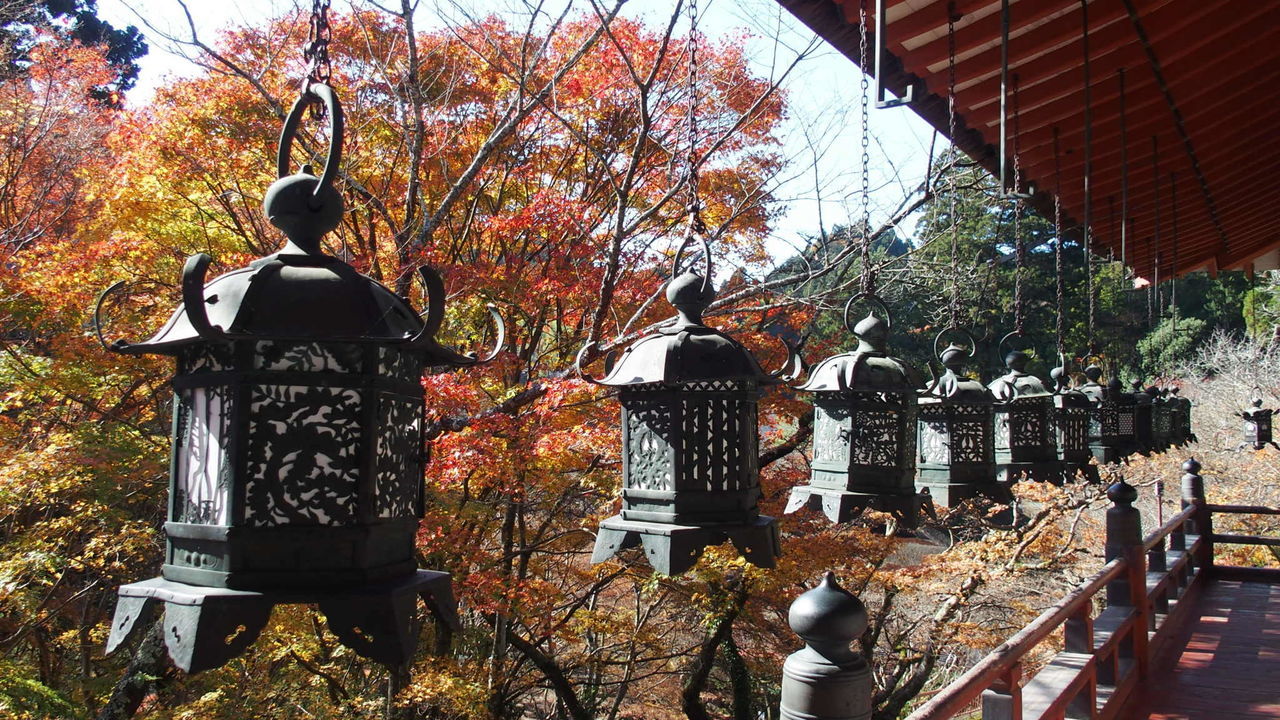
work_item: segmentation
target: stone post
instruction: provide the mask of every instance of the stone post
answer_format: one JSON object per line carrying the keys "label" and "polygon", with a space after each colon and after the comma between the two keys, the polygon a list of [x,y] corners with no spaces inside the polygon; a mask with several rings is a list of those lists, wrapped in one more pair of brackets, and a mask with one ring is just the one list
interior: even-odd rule
{"label": "stone post", "polygon": [[1146,592],[1146,563],[1139,510],[1132,506],[1137,497],[1137,490],[1122,479],[1108,489],[1107,494],[1113,505],[1106,512],[1106,538],[1105,557],[1107,561],[1123,557],[1126,563],[1126,572],[1119,578],[1108,584],[1106,592],[1108,607],[1132,607],[1137,616],[1130,640],[1121,644],[1121,657],[1129,656],[1138,663],[1140,676],[1145,676],[1147,664],[1147,631],[1150,627],[1152,616]]}
{"label": "stone post", "polygon": [[1194,458],[1190,458],[1181,465],[1184,472],[1181,481],[1183,509],[1193,505],[1197,507],[1190,531],[1200,538],[1200,550],[1193,559],[1195,564],[1199,569],[1206,570],[1212,569],[1214,553],[1212,538],[1213,533],[1211,513],[1208,511],[1204,488],[1204,482],[1200,472],[1202,465]]}
{"label": "stone post", "polygon": [[790,608],[789,625],[806,642],[806,647],[790,655],[784,663],[780,705],[781,720],[870,720],[872,708],[873,683],[867,660],[849,646],[864,633],[869,623],[863,603],[836,583],[834,573],[827,572],[818,586],[800,595]]}

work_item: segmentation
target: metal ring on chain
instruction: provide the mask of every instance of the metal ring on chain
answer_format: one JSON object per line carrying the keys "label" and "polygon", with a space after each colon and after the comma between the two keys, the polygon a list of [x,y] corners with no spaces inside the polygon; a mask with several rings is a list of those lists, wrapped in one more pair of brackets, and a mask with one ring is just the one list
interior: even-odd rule
{"label": "metal ring on chain", "polygon": [[955,325],[951,325],[941,330],[934,339],[933,347],[935,356],[940,357],[942,352],[939,347],[939,343],[947,333],[955,332],[962,333],[969,341],[969,350],[968,357],[972,358],[976,355],[977,345],[977,338],[968,330],[962,327]]}
{"label": "metal ring on chain", "polygon": [[700,241],[703,247],[705,272],[702,285],[701,292],[705,293],[709,289],[713,269],[710,245],[705,235],[691,231],[684,239],[678,248],[673,260],[671,276],[674,280],[680,270],[680,262],[686,249],[692,241]]}
{"label": "metal ring on chain", "polygon": [[[997,353],[1003,358],[1005,343],[1010,340],[1017,338],[1029,339],[1029,334],[1020,330],[1014,330],[1001,338],[997,345]],[[1027,346],[1033,346],[1033,344],[1028,341]],[[1018,349],[1012,347],[1009,349]]]}
{"label": "metal ring on chain", "polygon": [[851,323],[850,312],[856,302],[860,300],[866,300],[878,306],[883,312],[887,330],[892,328],[893,324],[893,320],[891,312],[888,306],[879,296],[872,292],[863,291],[854,294],[849,298],[844,306],[842,316],[844,325],[848,332],[856,336],[859,334],[854,330],[854,324]]}
{"label": "metal ring on chain", "polygon": [[320,102],[325,108],[327,113],[330,137],[327,159],[319,182],[313,192],[313,197],[318,197],[324,188],[331,186],[336,175],[341,160],[344,130],[344,120],[341,105],[331,87],[324,84],[312,84],[298,97],[286,118],[281,134],[277,160],[278,177],[283,178],[290,174],[290,159],[293,142],[298,130],[304,110],[313,103]]}

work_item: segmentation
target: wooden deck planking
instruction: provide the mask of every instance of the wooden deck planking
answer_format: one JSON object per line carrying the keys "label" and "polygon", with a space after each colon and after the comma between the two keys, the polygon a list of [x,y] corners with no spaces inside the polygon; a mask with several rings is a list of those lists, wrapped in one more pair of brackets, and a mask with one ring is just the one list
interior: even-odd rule
{"label": "wooden deck planking", "polygon": [[1263,718],[1280,718],[1280,585],[1242,581],[1215,580],[1208,584],[1196,605],[1188,642],[1170,671],[1157,671],[1144,690],[1144,708],[1128,716],[1137,720],[1257,720]]}

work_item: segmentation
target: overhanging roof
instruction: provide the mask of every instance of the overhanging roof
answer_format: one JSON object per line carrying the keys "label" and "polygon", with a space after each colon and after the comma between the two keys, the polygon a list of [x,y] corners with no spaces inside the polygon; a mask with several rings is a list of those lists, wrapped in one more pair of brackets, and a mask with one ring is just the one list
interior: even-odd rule
{"label": "overhanging roof", "polygon": [[[1280,185],[1271,178],[1280,163],[1280,104],[1272,87],[1280,67],[1280,2],[1269,0],[1090,0],[1087,5],[1092,124],[1092,224],[1095,243],[1121,257],[1122,149],[1127,148],[1129,225],[1123,254],[1139,276],[1164,278],[1192,270],[1243,267],[1280,246]],[[1017,75],[1019,88],[1018,148],[1023,180],[1038,189],[1031,201],[1044,216],[1052,218],[1053,192],[1060,182],[1063,213],[1075,225],[1084,217],[1085,114],[1084,67],[1084,15],[1081,0],[1010,0],[1009,76]],[[957,145],[995,174],[999,167],[1001,0],[955,0]],[[915,84],[913,110],[945,135],[948,125],[948,0],[885,0],[887,49],[884,85],[896,95]],[[857,65],[859,57],[858,0],[777,0]],[[1124,69],[1126,143],[1121,143],[1120,69]],[[1055,176],[1053,141],[1055,127],[1059,134],[1061,177]],[[1010,115],[1008,151],[1012,153],[1014,134]],[[1175,192],[1177,240],[1174,244]]]}

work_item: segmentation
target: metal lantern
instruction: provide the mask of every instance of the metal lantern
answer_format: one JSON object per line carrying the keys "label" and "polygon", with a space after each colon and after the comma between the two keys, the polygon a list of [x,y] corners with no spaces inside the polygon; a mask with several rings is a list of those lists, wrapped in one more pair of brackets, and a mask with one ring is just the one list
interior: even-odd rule
{"label": "metal lantern", "polygon": [[1280,448],[1273,440],[1272,422],[1274,410],[1263,407],[1263,399],[1258,393],[1252,397],[1249,407],[1237,413],[1243,420],[1244,442],[1240,447],[1250,446],[1256,450],[1262,450],[1267,444]]}
{"label": "metal lantern", "polygon": [[1133,403],[1133,429],[1134,433],[1133,446],[1138,453],[1149,453],[1154,448],[1154,395],[1143,388],[1141,380],[1134,379],[1131,384]]}
{"label": "metal lantern", "polygon": [[[911,527],[916,523],[919,511],[933,512],[929,496],[915,491],[918,373],[904,361],[887,355],[886,340],[893,321],[885,304],[874,296],[856,295],[845,305],[844,325],[860,341],[856,350],[832,356],[820,362],[800,389],[814,394],[814,444],[810,484],[793,488],[785,513],[792,513],[806,506],[821,509],[832,522],[847,522],[868,508],[892,513]],[[884,319],[871,312],[855,326],[850,325],[849,311],[856,300],[867,299],[880,306]]]}
{"label": "metal lantern", "polygon": [[[1062,474],[1057,455],[1053,422],[1053,396],[1038,378],[1026,372],[1026,367],[1030,359],[1026,352],[1014,349],[1005,356],[1007,373],[991,382],[988,387],[994,398],[994,441],[998,478],[1002,481],[1012,481],[1023,478],[1040,481],[1061,482]],[[1001,340],[1001,347],[1011,335]]]}
{"label": "metal lantern", "polygon": [[[1090,451],[1098,462],[1104,464],[1117,462],[1127,453],[1125,436],[1121,431],[1121,415],[1119,402],[1111,389],[1100,384],[1102,370],[1097,364],[1090,364],[1085,370],[1086,382],[1078,388],[1088,399],[1091,405],[1089,411],[1089,430],[1088,435]],[[1131,410],[1128,416],[1128,427],[1132,428],[1132,415]],[[1131,429],[1127,434],[1131,436]]]}
{"label": "metal lantern", "polygon": [[1180,396],[1180,388],[1175,386],[1170,389],[1171,397],[1169,401],[1171,413],[1171,442],[1177,446],[1181,446],[1196,440],[1192,427],[1192,402],[1187,398]]}
{"label": "metal lantern", "polygon": [[[974,341],[970,335],[971,348],[968,353],[953,343],[937,356],[946,370],[921,395],[919,408],[917,458],[921,484],[936,504],[948,507],[981,494],[1001,498],[1008,494],[996,480],[993,433],[993,396],[982,383],[965,375],[963,371],[965,361],[973,355]],[[935,347],[946,331],[935,340]]]}
{"label": "metal lantern", "polygon": [[[780,377],[763,371],[747,349],[727,335],[703,324],[702,313],[716,297],[711,282],[710,252],[704,241],[705,273],[686,272],[671,280],[665,296],[678,312],[678,320],[631,344],[603,379],[589,381],[619,389],[622,425],[623,484],[621,513],[601,522],[592,560],[601,563],[625,549],[642,545],[652,567],[664,575],[680,574],[692,567],[705,547],[730,541],[750,563],[771,568],[780,552],[775,520],[759,513],[757,401],[764,386],[781,382]],[[683,247],[677,254],[674,268],[678,268]],[[580,361],[590,349],[588,345],[579,355]]]}
{"label": "metal lantern", "polygon": [[1053,418],[1056,437],[1056,450],[1065,480],[1081,472],[1088,481],[1098,481],[1097,467],[1090,462],[1092,455],[1089,447],[1090,399],[1083,393],[1070,387],[1070,377],[1065,367],[1059,366],[1050,371],[1050,375],[1055,385]]}
{"label": "metal lantern", "polygon": [[1171,446],[1172,431],[1173,409],[1168,396],[1168,389],[1152,386],[1145,391],[1152,397],[1152,450],[1163,452]]}
{"label": "metal lantern", "polygon": [[1124,391],[1120,379],[1112,377],[1107,386],[1107,395],[1115,403],[1117,414],[1117,433],[1116,437],[1119,456],[1123,458],[1128,456],[1139,450],[1136,438],[1137,427],[1136,418],[1136,399],[1133,394]]}
{"label": "metal lantern", "polygon": [[[410,660],[416,639],[411,617],[420,595],[440,618],[453,622],[454,607],[449,574],[416,569],[415,536],[423,510],[424,400],[420,381],[425,367],[473,365],[478,360],[441,347],[434,338],[443,313],[444,287],[434,273],[423,269],[430,302],[426,320],[392,291],[321,250],[321,238],[342,221],[342,197],[331,185],[342,148],[342,113],[331,87],[314,84],[292,108],[280,143],[279,178],[265,193],[264,214],[289,238],[283,250],[205,283],[209,255],[194,255],[183,268],[181,305],[153,338],[134,344],[117,341],[109,349],[130,355],[161,354],[176,358],[166,557],[161,577],[121,587],[108,649],[115,649],[156,603],[164,602],[165,642],[177,665],[190,673],[219,666],[245,650],[257,636],[277,603],[318,603],[336,637],[362,655],[392,665]],[[288,176],[289,148],[303,110],[314,101],[325,104],[332,138],[327,166],[319,179],[308,170]]]}

